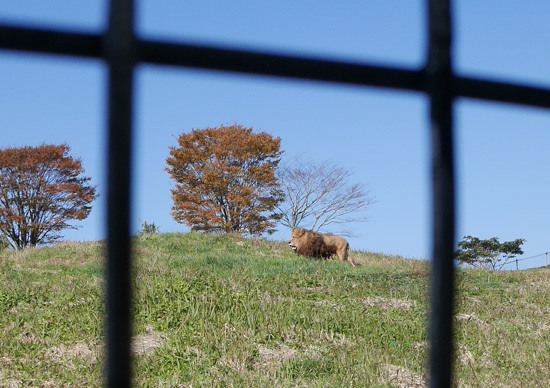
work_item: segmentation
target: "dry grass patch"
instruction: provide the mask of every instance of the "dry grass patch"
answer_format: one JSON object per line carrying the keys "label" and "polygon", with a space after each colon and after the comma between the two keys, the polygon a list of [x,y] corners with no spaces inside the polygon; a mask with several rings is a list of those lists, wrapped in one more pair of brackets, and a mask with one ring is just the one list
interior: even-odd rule
{"label": "dry grass patch", "polygon": [[160,347],[166,338],[161,332],[154,331],[152,326],[146,326],[145,333],[135,336],[132,341],[132,350],[135,355],[144,356],[148,355],[156,348]]}
{"label": "dry grass patch", "polygon": [[17,269],[23,269],[27,271],[34,271],[40,273],[51,273],[55,274],[59,269],[54,267],[60,267],[81,266],[96,262],[103,260],[103,244],[97,240],[93,242],[61,242],[49,247],[40,247],[28,248],[14,251],[8,250],[0,252],[0,261],[11,265]]}
{"label": "dry grass patch", "polygon": [[374,297],[369,297],[356,300],[361,303],[367,307],[381,308],[386,310],[393,309],[405,309],[403,310],[411,309],[415,305],[415,301],[407,299],[389,298],[381,297],[378,296]]}
{"label": "dry grass patch", "polygon": [[98,356],[98,351],[97,346],[91,346],[85,343],[76,343],[71,345],[61,345],[53,347],[47,350],[46,357],[63,365],[71,368],[75,368],[74,360],[77,359],[86,362],[93,362]]}
{"label": "dry grass patch", "polygon": [[258,350],[259,354],[258,358],[254,365],[255,367],[266,368],[280,367],[284,361],[297,357],[300,353],[295,349],[290,349],[287,345],[283,344],[279,344],[279,346],[273,349],[267,348],[263,346],[259,346]]}
{"label": "dry grass patch", "polygon": [[420,273],[423,273],[429,270],[430,264],[428,260],[424,259],[413,259],[407,258],[397,255],[389,255],[382,253],[359,251],[354,251],[350,251],[350,255],[355,262],[364,265],[374,265],[382,267],[395,267],[411,269]]}
{"label": "dry grass patch", "polygon": [[410,371],[403,367],[398,366],[389,364],[384,367],[382,378],[382,383],[390,384],[399,388],[422,388],[427,386],[425,377],[422,375],[414,373]]}

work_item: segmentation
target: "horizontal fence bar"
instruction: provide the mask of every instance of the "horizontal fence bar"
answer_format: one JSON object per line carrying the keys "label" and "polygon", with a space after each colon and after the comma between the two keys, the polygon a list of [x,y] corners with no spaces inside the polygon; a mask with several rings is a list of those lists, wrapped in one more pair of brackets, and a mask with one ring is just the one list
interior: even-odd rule
{"label": "horizontal fence bar", "polygon": [[458,96],[498,102],[510,103],[545,108],[550,108],[550,89],[522,85],[513,83],[492,81],[484,79],[478,79],[466,77],[454,77],[454,94]]}
{"label": "horizontal fence bar", "polygon": [[[154,41],[138,40],[136,44],[136,63],[141,62],[160,65],[166,65],[266,75],[359,85],[384,87],[405,90],[422,91],[423,77],[421,70],[403,70],[365,64],[343,62],[314,58],[298,57],[268,53],[180,43],[170,43]],[[0,25],[0,48],[16,50],[97,58],[105,57],[103,50],[101,35],[74,33]]]}
{"label": "horizontal fence bar", "polygon": [[[139,39],[136,43],[136,62],[163,65],[197,68],[312,80],[352,85],[380,87],[421,92],[427,92],[424,70],[399,69],[360,63],[354,63],[317,58],[282,55],[277,54],[184,43],[171,43]],[[103,59],[105,55],[102,44],[103,36],[96,34],[74,33],[0,25],[0,48]],[[523,85],[518,83],[503,82],[467,77],[453,76],[453,95],[462,97],[546,108],[550,108],[550,89]]]}
{"label": "horizontal fence bar", "polygon": [[421,70],[408,70],[377,66],[366,64],[347,62],[342,62],[319,58],[291,56],[215,47],[205,47],[196,45],[141,41],[139,47],[142,61],[146,63],[218,70],[261,75],[265,75],[339,83],[343,84],[382,87],[405,90],[418,91],[423,91],[423,74]]}
{"label": "horizontal fence bar", "polygon": [[103,39],[102,35],[81,33],[55,31],[51,30],[28,28],[0,25],[0,48],[25,51],[43,53],[66,55],[94,58],[103,58],[104,54],[102,44]]}

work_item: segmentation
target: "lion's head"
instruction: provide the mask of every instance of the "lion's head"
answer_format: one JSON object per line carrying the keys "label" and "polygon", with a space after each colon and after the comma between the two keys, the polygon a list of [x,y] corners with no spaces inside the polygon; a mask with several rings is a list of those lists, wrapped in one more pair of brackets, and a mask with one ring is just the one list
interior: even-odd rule
{"label": "lion's head", "polygon": [[300,228],[296,228],[291,231],[291,233],[289,243],[290,248],[295,251],[296,251],[301,244],[302,237],[306,234],[307,230]]}

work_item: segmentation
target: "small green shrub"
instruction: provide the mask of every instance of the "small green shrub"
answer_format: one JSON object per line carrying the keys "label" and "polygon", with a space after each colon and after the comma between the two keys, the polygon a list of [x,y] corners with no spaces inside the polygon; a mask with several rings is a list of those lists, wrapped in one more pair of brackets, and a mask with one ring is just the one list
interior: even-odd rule
{"label": "small green shrub", "polygon": [[152,223],[148,223],[147,221],[143,221],[141,225],[140,235],[141,234],[156,234],[160,232],[160,228],[156,226],[154,222]]}

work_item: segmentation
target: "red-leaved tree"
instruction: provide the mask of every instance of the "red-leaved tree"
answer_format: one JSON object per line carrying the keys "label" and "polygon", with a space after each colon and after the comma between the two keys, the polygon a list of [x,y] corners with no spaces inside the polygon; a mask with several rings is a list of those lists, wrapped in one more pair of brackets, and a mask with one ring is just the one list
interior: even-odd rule
{"label": "red-leaved tree", "polygon": [[97,197],[95,187],[88,185],[90,178],[79,176],[84,172],[80,159],[69,156],[70,147],[66,144],[56,145],[43,144],[36,147],[0,148],[0,233],[7,238],[12,248],[17,249],[51,243],[61,238],[60,231],[69,228],[76,229],[77,227],[68,223],[72,220],[84,220],[91,211],[91,202]]}
{"label": "red-leaved tree", "polygon": [[234,232],[255,235],[274,232],[275,221],[281,217],[273,211],[283,198],[275,172],[280,159],[280,139],[263,132],[254,134],[253,129],[236,124],[228,126],[221,125],[217,127],[190,131],[179,136],[177,147],[171,147],[166,170],[176,182],[175,188],[171,191],[173,199],[172,216],[176,221],[187,224],[194,230],[200,230],[210,232]]}

